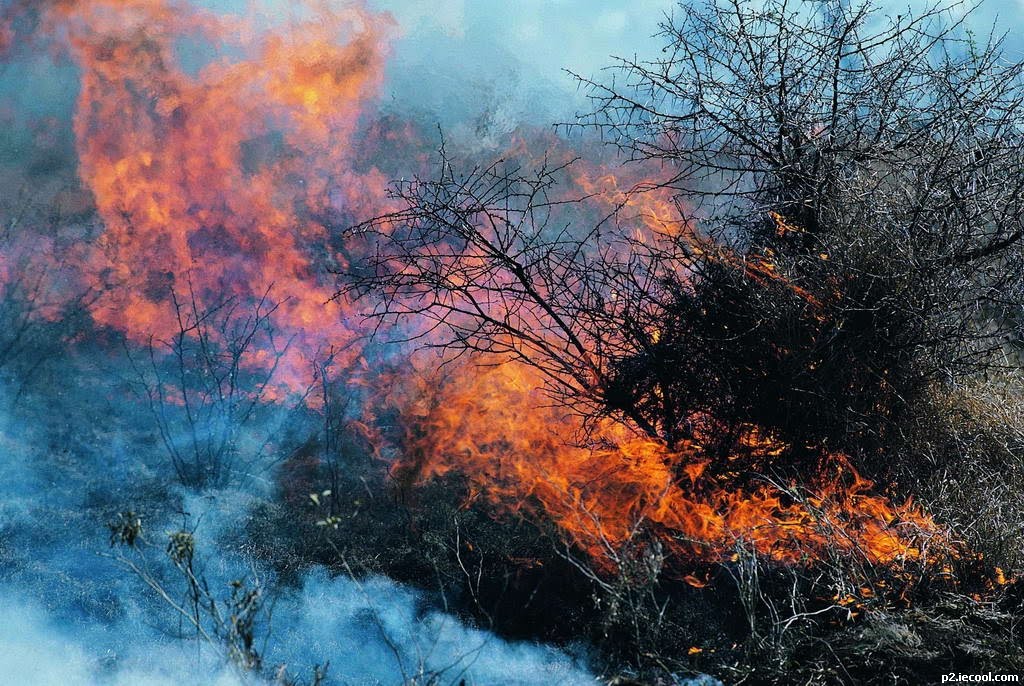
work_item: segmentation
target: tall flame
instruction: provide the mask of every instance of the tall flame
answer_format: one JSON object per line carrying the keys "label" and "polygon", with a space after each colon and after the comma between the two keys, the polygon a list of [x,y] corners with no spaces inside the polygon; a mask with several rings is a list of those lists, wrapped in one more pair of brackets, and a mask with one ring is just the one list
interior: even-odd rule
{"label": "tall flame", "polygon": [[[169,0],[89,0],[56,5],[50,18],[66,33],[81,74],[81,88],[74,122],[82,178],[92,192],[103,224],[102,255],[92,266],[101,275],[108,293],[91,308],[95,321],[122,329],[135,339],[171,337],[177,325],[171,290],[189,290],[208,307],[229,296],[252,302],[267,294],[280,305],[273,317],[282,339],[295,338],[283,366],[283,380],[299,386],[308,366],[304,357],[329,344],[349,341],[355,322],[324,306],[335,292],[328,271],[346,266],[346,256],[330,244],[324,218],[372,213],[383,194],[385,179],[377,170],[357,171],[352,140],[360,113],[380,87],[391,21],[354,5],[333,12],[321,7],[314,18],[283,27],[260,27],[255,21],[212,14]],[[217,55],[189,70],[183,64],[187,40],[203,40],[203,51]]]}
{"label": "tall flame", "polygon": [[[359,159],[356,133],[361,115],[380,90],[392,22],[357,5],[317,11],[284,27],[212,13],[173,0],[84,0],[51,4],[47,19],[53,31],[65,37],[82,76],[74,124],[82,180],[93,195],[103,227],[98,251],[82,250],[78,258],[102,285],[103,297],[88,301],[95,322],[122,330],[136,342],[178,334],[176,293],[188,292],[208,307],[227,297],[257,302],[266,294],[280,303],[272,322],[293,344],[282,366],[284,384],[293,391],[306,384],[310,360],[328,345],[348,343],[362,332],[352,303],[326,309],[336,290],[332,274],[360,258],[358,239],[337,246],[327,228],[333,221],[379,215],[385,208],[385,176]],[[727,560],[738,546],[750,546],[767,558],[790,563],[839,551],[884,566],[925,558],[930,539],[941,545],[941,528],[910,501],[898,506],[871,492],[873,484],[859,476],[841,455],[820,451],[819,470],[799,486],[708,470],[713,460],[700,436],[673,448],[608,419],[586,427],[580,417],[552,405],[542,391],[545,381],[537,370],[514,361],[494,366],[452,365],[425,377],[413,376],[394,386],[389,403],[401,414],[406,432],[399,470],[418,482],[458,471],[474,494],[499,509],[551,521],[602,568],[611,569],[630,544],[646,540],[665,554],[673,572],[683,577],[689,563]],[[663,240],[686,241],[692,254],[738,266],[754,282],[786,282],[769,255],[739,256],[699,233],[680,216],[670,192],[624,193],[618,179],[604,170],[584,167],[573,179],[575,187],[634,213],[633,246]],[[789,447],[752,427],[743,427],[735,448],[766,468]],[[9,41],[10,23],[0,23],[0,53]],[[820,303],[795,284],[787,284],[814,308]],[[6,281],[11,259],[0,256],[0,280]],[[714,431],[714,421],[694,417],[696,425]],[[795,230],[777,216],[778,231]]]}

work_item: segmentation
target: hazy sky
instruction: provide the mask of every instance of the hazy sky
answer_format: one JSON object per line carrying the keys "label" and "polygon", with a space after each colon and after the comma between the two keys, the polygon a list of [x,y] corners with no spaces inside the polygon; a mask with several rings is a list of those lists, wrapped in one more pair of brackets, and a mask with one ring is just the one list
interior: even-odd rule
{"label": "hazy sky", "polygon": [[[612,61],[609,56],[657,56],[664,39],[654,37],[660,20],[678,4],[673,0],[447,0],[370,0],[371,6],[391,13],[401,27],[385,96],[438,119],[445,126],[452,127],[483,116],[488,119],[486,128],[496,136],[517,121],[543,122],[566,119],[586,105],[573,80],[563,69],[593,76]],[[993,28],[1010,33],[1008,45],[1015,58],[1024,52],[1024,1],[984,0],[969,24],[980,33]],[[877,3],[892,15],[929,4],[925,0],[882,0]]]}
{"label": "hazy sky", "polygon": [[[562,70],[567,68],[584,75],[598,75],[601,68],[611,63],[611,55],[650,57],[658,55],[664,39],[654,37],[660,20],[678,5],[674,0],[366,0],[372,8],[391,13],[399,26],[388,68],[389,76],[382,95],[382,106],[440,124],[448,131],[468,128],[484,142],[497,140],[523,121],[540,126],[569,119],[587,105],[574,80]],[[66,98],[75,92],[74,76],[55,71],[43,54],[13,73],[0,70],[0,96],[26,110],[68,110]],[[1011,58],[1024,58],[1024,1],[983,0],[970,24],[981,33],[994,26],[1010,33],[1008,46]],[[196,4],[241,13],[254,4],[261,11],[281,18],[297,13],[296,4],[280,0],[194,0]],[[924,6],[928,0],[879,0],[892,15],[904,12],[909,5]]]}
{"label": "hazy sky", "polygon": [[527,120],[537,123],[568,117],[585,104],[573,80],[563,69],[591,75],[610,62],[609,55],[655,55],[662,43],[652,37],[663,14],[674,6],[673,0],[637,0],[629,3],[610,0],[440,0],[428,3],[405,0],[372,0],[372,6],[391,12],[402,29],[395,50],[389,94],[443,119],[448,126],[486,111],[496,132],[516,121]]}
{"label": "hazy sky", "polygon": [[409,38],[416,40],[430,39],[440,48],[449,45],[455,48],[462,42],[478,45],[484,48],[479,58],[481,62],[505,52],[557,80],[559,69],[566,68],[590,72],[605,64],[609,55],[656,50],[660,42],[651,39],[660,18],[676,4],[671,0],[636,0],[629,2],[610,0],[440,0],[430,3],[407,0],[373,0],[372,5],[392,12]]}

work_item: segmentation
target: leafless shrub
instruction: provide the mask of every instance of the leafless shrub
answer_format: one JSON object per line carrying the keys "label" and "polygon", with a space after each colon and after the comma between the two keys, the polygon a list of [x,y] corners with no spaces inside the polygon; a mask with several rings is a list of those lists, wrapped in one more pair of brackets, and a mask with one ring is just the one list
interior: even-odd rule
{"label": "leafless shrub", "polygon": [[[747,386],[732,408],[801,442],[809,438],[857,454],[884,454],[909,406],[927,400],[924,390],[932,379],[941,383],[1002,366],[1006,339],[1016,335],[1015,316],[1020,309],[1021,173],[1024,168],[1024,64],[1007,58],[998,37],[978,39],[962,28],[972,6],[957,2],[934,5],[922,12],[885,16],[869,3],[713,1],[684,5],[662,25],[666,56],[651,62],[620,60],[607,80],[583,79],[594,97],[595,110],[581,119],[636,159],[663,161],[666,172],[659,185],[671,188],[695,211],[703,230],[756,259],[768,258],[791,284],[814,296],[817,307],[767,291],[752,292],[736,279],[714,277],[707,281],[714,302],[723,304],[701,333],[706,343],[731,346],[730,356],[708,360],[712,373],[721,375],[723,363],[740,372],[718,394],[728,396]],[[687,347],[666,353],[685,360]]]}
{"label": "leafless shrub", "polygon": [[228,583],[228,594],[222,595],[212,586],[202,571],[193,531],[183,529],[167,533],[165,555],[177,577],[169,580],[161,567],[150,557],[150,549],[157,546],[147,536],[140,516],[133,512],[123,512],[108,525],[111,535],[112,559],[146,584],[174,614],[181,638],[191,636],[219,654],[243,679],[247,675],[267,675],[283,686],[321,686],[326,676],[327,666],[316,665],[308,682],[289,673],[283,664],[269,671],[264,664],[263,653],[269,637],[272,604],[268,604],[264,586],[257,575],[252,580],[236,579]]}
{"label": "leafless shrub", "polygon": [[[989,565],[1012,559],[1021,508],[1007,497],[1019,487],[1000,465],[1020,462],[1019,418],[963,398],[1000,376],[1009,396],[1021,393],[1015,367],[1024,307],[1024,63],[1008,58],[997,35],[979,40],[963,28],[971,6],[953,2],[890,18],[867,3],[713,0],[681,6],[662,26],[664,56],[651,62],[621,60],[606,77],[580,79],[594,98],[594,109],[575,125],[597,131],[634,161],[662,163],[663,175],[635,188],[629,197],[674,193],[676,229],[639,242],[623,214],[581,228],[569,226],[580,206],[562,186],[569,169],[559,163],[459,165],[442,146],[436,175],[393,184],[392,195],[402,209],[351,228],[375,237],[379,251],[350,274],[344,292],[379,297],[378,318],[421,317],[434,345],[496,364],[511,358],[545,374],[554,399],[590,419],[612,416],[672,447],[697,437],[693,417],[713,416],[716,429],[705,449],[713,459],[705,474],[750,482],[772,477],[784,497],[814,508],[799,490],[784,486],[839,452],[894,497],[924,496],[944,520],[995,544]],[[821,650],[833,619],[852,613],[850,597],[875,619],[896,609],[869,600],[880,573],[837,538],[836,555],[825,549],[810,574],[780,581],[770,565],[739,550],[732,572],[754,653],[773,655],[780,669],[813,645]],[[633,628],[662,623],[645,594],[665,578],[636,568],[649,557],[638,534],[634,551],[618,547],[624,586],[581,561],[577,567],[617,606],[634,615]],[[734,460],[737,433],[752,424],[789,447],[770,465]],[[848,656],[838,656],[808,682],[855,681]],[[979,482],[1002,496],[969,505]],[[1000,618],[1000,640],[1015,641],[1008,613]],[[843,536],[823,515],[820,524],[825,535]],[[917,621],[930,626],[927,602]]]}
{"label": "leafless shrub", "polygon": [[906,439],[927,460],[942,463],[944,453],[951,451],[963,456],[962,462],[954,468],[943,463],[921,487],[921,495],[931,511],[944,521],[950,522],[955,532],[989,560],[1009,570],[1024,569],[1024,510],[1020,506],[1020,493],[1024,485],[1024,407],[1019,389],[1019,371],[990,375],[989,380],[973,380],[956,389],[935,389],[936,396],[932,405],[939,417],[938,421],[931,415],[921,417],[918,424],[910,429]]}
{"label": "leafless shrub", "polygon": [[[582,119],[640,160],[664,162],[666,177],[634,190],[670,189],[676,193],[679,229],[642,242],[611,218],[592,227],[570,228],[572,204],[558,188],[566,169],[543,161],[534,168],[503,162],[460,170],[442,146],[436,177],[395,183],[391,193],[403,208],[350,229],[377,237],[378,252],[350,274],[345,292],[380,297],[377,317],[395,320],[415,315],[446,334],[432,343],[453,351],[525,362],[543,372],[556,399],[588,418],[613,416],[672,446],[694,437],[693,416],[711,415],[722,427],[711,453],[731,454],[736,427],[752,423],[795,447],[787,457],[796,466],[814,459],[821,447],[846,453],[876,481],[892,477],[893,455],[917,406],[930,403],[929,388],[1004,368],[1006,343],[1016,335],[1021,299],[1024,174],[1024,64],[1005,60],[998,38],[982,43],[962,34],[956,3],[894,18],[883,17],[868,5],[735,1],[686,5],[663,26],[667,56],[650,64],[624,60],[613,72],[623,80],[588,80],[597,109]],[[905,458],[925,470],[928,465],[909,453]]]}
{"label": "leafless shrub", "polygon": [[271,318],[279,304],[269,300],[269,291],[251,305],[231,297],[206,308],[190,285],[185,300],[175,290],[171,292],[176,318],[176,332],[170,340],[149,339],[143,360],[126,342],[126,351],[135,373],[135,385],[146,400],[175,473],[182,483],[189,486],[223,485],[240,470],[258,462],[272,437],[268,431],[264,431],[256,445],[243,446],[248,454],[242,456],[244,430],[252,426],[264,404],[279,361],[287,349],[289,341],[278,342]]}
{"label": "leafless shrub", "polygon": [[88,285],[77,283],[75,271],[70,261],[57,246],[58,240],[52,236],[35,234],[39,227],[34,222],[44,223],[41,210],[29,198],[19,196],[12,206],[0,200],[0,374],[18,379],[23,387],[59,344],[81,330],[86,310],[101,294]]}

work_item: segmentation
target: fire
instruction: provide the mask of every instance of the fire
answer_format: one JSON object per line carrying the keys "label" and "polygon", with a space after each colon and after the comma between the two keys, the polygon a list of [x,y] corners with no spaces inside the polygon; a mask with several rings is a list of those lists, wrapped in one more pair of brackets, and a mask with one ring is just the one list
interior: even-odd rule
{"label": "fire", "polygon": [[[193,295],[199,307],[212,307],[226,298],[258,303],[266,294],[278,304],[271,318],[283,341],[291,341],[279,376],[288,391],[305,387],[312,362],[327,346],[345,346],[365,332],[353,303],[327,308],[336,291],[333,273],[352,265],[372,245],[335,244],[329,226],[333,220],[377,216],[385,210],[386,176],[358,158],[359,121],[380,90],[392,26],[390,19],[354,5],[331,11],[319,5],[314,19],[297,20],[285,28],[210,12],[172,0],[85,0],[53,3],[46,18],[55,34],[63,36],[81,72],[81,86],[74,122],[81,178],[93,196],[103,228],[96,251],[83,250],[79,258],[102,297],[87,301],[95,322],[123,331],[136,343],[178,335],[180,296]],[[386,404],[399,412],[405,432],[396,471],[416,483],[458,472],[472,493],[498,510],[552,523],[602,569],[611,571],[635,544],[658,550],[671,574],[700,586],[690,564],[728,561],[739,547],[751,547],[764,558],[793,564],[837,552],[883,566],[927,559],[930,545],[944,546],[942,529],[913,503],[891,504],[840,455],[821,451],[817,471],[801,484],[775,482],[753,473],[752,464],[766,473],[790,447],[752,426],[743,427],[734,450],[744,457],[731,472],[705,446],[716,426],[711,418],[694,417],[695,437],[673,446],[607,418],[591,423],[550,401],[542,373],[517,361],[490,366],[455,364],[393,384]],[[603,168],[577,165],[572,189],[593,196],[607,209],[620,209],[632,231],[609,250],[637,250],[667,242],[685,246],[688,253],[735,266],[756,283],[784,283],[813,308],[820,304],[812,294],[785,280],[771,254],[740,255],[701,233],[681,212],[670,190],[642,182],[627,184]],[[185,41],[201,41],[204,60],[189,63]],[[671,264],[684,283],[691,277],[692,261]],[[267,366],[272,350],[254,351],[249,363]],[[8,40],[9,26],[0,22],[0,53]],[[778,232],[798,231],[776,215]],[[6,281],[7,259],[0,255],[0,280]]]}
{"label": "fire", "polygon": [[[391,396],[388,403],[400,411],[406,427],[405,456],[395,471],[413,481],[424,481],[455,472],[465,478],[473,498],[482,498],[500,511],[552,522],[602,569],[612,570],[629,546],[643,540],[658,547],[667,556],[668,571],[684,578],[688,564],[727,561],[740,546],[752,547],[765,558],[790,563],[823,558],[837,552],[875,564],[896,566],[912,560],[924,561],[930,544],[941,550],[945,544],[941,528],[910,501],[898,506],[871,492],[873,484],[859,475],[841,455],[822,454],[821,470],[808,489],[762,481],[749,484],[706,470],[711,460],[698,437],[671,451],[660,441],[630,432],[623,424],[606,419],[589,429],[579,417],[549,402],[540,373],[518,362],[507,362],[497,366],[477,367],[468,362],[450,373],[441,384],[428,375]],[[789,448],[747,426],[737,446],[766,464]]]}
{"label": "fire", "polygon": [[0,57],[4,56],[10,49],[14,42],[14,33],[11,20],[5,17],[0,17]]}
{"label": "fire", "polygon": [[[106,292],[90,309],[96,322],[123,330],[134,340],[167,339],[178,331],[172,293],[198,298],[201,307],[212,307],[230,296],[245,304],[267,295],[279,304],[272,321],[282,341],[293,341],[282,363],[281,379],[294,390],[303,386],[311,357],[329,345],[350,342],[358,329],[353,312],[326,307],[335,290],[329,271],[347,267],[347,256],[331,244],[323,218],[373,213],[384,196],[385,177],[374,169],[356,171],[353,138],[360,115],[379,90],[391,27],[389,19],[353,5],[333,12],[321,6],[313,18],[284,27],[261,26],[254,20],[218,15],[170,0],[92,0],[55,5],[48,20],[65,36],[82,77],[74,123],[82,179],[92,193],[104,227],[98,256],[90,266]],[[182,60],[184,40],[203,40],[206,63],[186,67]]]}
{"label": "fire", "polygon": [[[441,369],[398,382],[384,403],[390,415],[397,411],[405,432],[394,469],[400,481],[410,485],[454,473],[466,481],[471,498],[482,500],[499,513],[515,514],[555,526],[563,537],[588,554],[600,570],[612,571],[639,547],[664,560],[666,572],[697,586],[703,583],[692,566],[728,561],[742,548],[779,563],[801,564],[837,555],[895,569],[909,562],[931,563],[931,552],[944,553],[950,549],[943,529],[911,501],[896,505],[874,492],[874,484],[857,473],[845,456],[819,449],[812,473],[795,476],[784,464],[793,447],[755,426],[721,427],[713,417],[692,415],[686,423],[694,428],[689,439],[668,444],[649,431],[644,434],[613,418],[594,419],[601,401],[586,395],[605,381],[596,346],[632,345],[614,330],[587,331],[577,339],[579,369],[591,372],[581,389],[582,402],[596,402],[591,407],[567,408],[545,393],[548,371],[513,359],[488,358],[441,365]],[[621,180],[604,170],[581,165],[570,192],[581,191],[610,211],[618,209],[616,233],[602,236],[597,248],[612,261],[626,262],[636,252],[682,246],[682,251],[663,250],[683,257],[662,262],[682,284],[693,283],[698,257],[730,265],[756,284],[783,284],[815,310],[821,305],[813,295],[789,282],[767,254],[761,257],[742,256],[702,234],[683,215],[667,189],[633,183],[644,192],[620,191]],[[510,317],[540,341],[536,348],[558,350],[569,348],[548,325],[547,313],[529,303],[510,313],[504,299],[477,297],[494,322]],[[647,299],[644,323],[650,322],[649,340],[659,340],[657,305]],[[719,436],[732,433],[739,430],[730,455],[718,454]],[[461,263],[476,266],[474,255],[460,255]],[[474,287],[459,281],[454,290]]]}

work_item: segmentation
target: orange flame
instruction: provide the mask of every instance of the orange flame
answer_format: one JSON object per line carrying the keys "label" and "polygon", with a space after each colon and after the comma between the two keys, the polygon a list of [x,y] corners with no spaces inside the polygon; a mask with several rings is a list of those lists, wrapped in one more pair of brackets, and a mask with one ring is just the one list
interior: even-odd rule
{"label": "orange flame", "polygon": [[[634,434],[621,424],[607,419],[588,432],[578,417],[552,405],[543,392],[541,373],[513,361],[491,368],[464,364],[441,384],[426,378],[389,399],[400,410],[408,428],[405,445],[408,456],[396,469],[421,482],[456,471],[465,478],[471,491],[502,511],[550,520],[601,567],[611,570],[627,545],[642,540],[655,540],[681,578],[687,563],[726,561],[739,545],[752,546],[761,556],[785,563],[820,558],[836,551],[878,565],[898,565],[909,560],[923,560],[930,541],[943,546],[940,526],[910,502],[897,506],[869,493],[873,484],[856,473],[841,455],[822,455],[822,476],[810,491],[763,481],[747,487],[734,487],[727,479],[706,473],[710,458],[698,439],[672,452],[660,441]],[[747,426],[737,448],[751,452],[767,461],[789,448]],[[586,436],[583,442],[566,439]]]}
{"label": "orange flame", "polygon": [[[573,179],[575,185],[610,210],[618,212],[622,219],[633,223],[632,240],[638,243],[651,246],[673,242],[684,245],[689,255],[738,268],[749,280],[762,285],[773,283],[783,284],[813,307],[820,307],[819,300],[805,289],[784,278],[771,252],[741,255],[700,232],[693,222],[683,217],[680,203],[671,189],[650,181],[659,177],[657,170],[635,167],[624,177],[581,163],[576,169]],[[800,231],[775,212],[770,215],[776,225],[778,232]],[[679,274],[687,281],[685,269],[692,267],[692,263],[678,265]]]}
{"label": "orange flame", "polygon": [[[374,215],[383,211],[385,176],[360,166],[353,151],[358,120],[380,88],[391,20],[356,6],[295,23],[289,30],[214,14],[171,0],[83,0],[53,4],[47,21],[66,38],[82,75],[75,124],[82,180],[93,194],[104,228],[98,253],[83,258],[107,289],[89,308],[96,322],[125,331],[132,339],[169,338],[178,332],[172,292],[189,287],[209,306],[226,295],[253,301],[268,291],[282,303],[272,316],[283,337],[297,339],[283,365],[283,381],[291,391],[306,384],[310,357],[327,345],[351,341],[361,332],[351,303],[332,313],[323,307],[335,291],[330,272],[359,257],[359,245],[333,246],[324,218]],[[925,558],[930,540],[941,546],[942,530],[913,504],[894,505],[870,492],[873,485],[856,473],[841,455],[822,453],[818,472],[804,488],[717,472],[700,436],[674,449],[607,419],[592,426],[548,401],[541,373],[513,361],[492,367],[460,366],[451,379],[413,377],[394,389],[390,402],[404,417],[406,457],[397,468],[419,481],[459,472],[474,493],[500,510],[551,521],[602,568],[612,570],[625,550],[638,541],[663,552],[676,575],[698,586],[703,581],[685,572],[688,561],[727,561],[738,546],[750,546],[767,558],[784,562],[823,557],[835,551],[886,566]],[[718,245],[682,219],[669,189],[626,194],[614,174],[585,169],[574,178],[576,187],[636,216],[633,246],[683,240],[691,253],[738,266],[755,282],[783,282],[814,307],[815,297],[783,278],[771,255],[743,256]],[[766,467],[789,446],[745,426],[736,447]],[[211,58],[190,67],[183,64],[184,40],[201,40]],[[267,351],[256,351],[251,362],[263,365]],[[676,265],[685,280],[689,264]]]}

